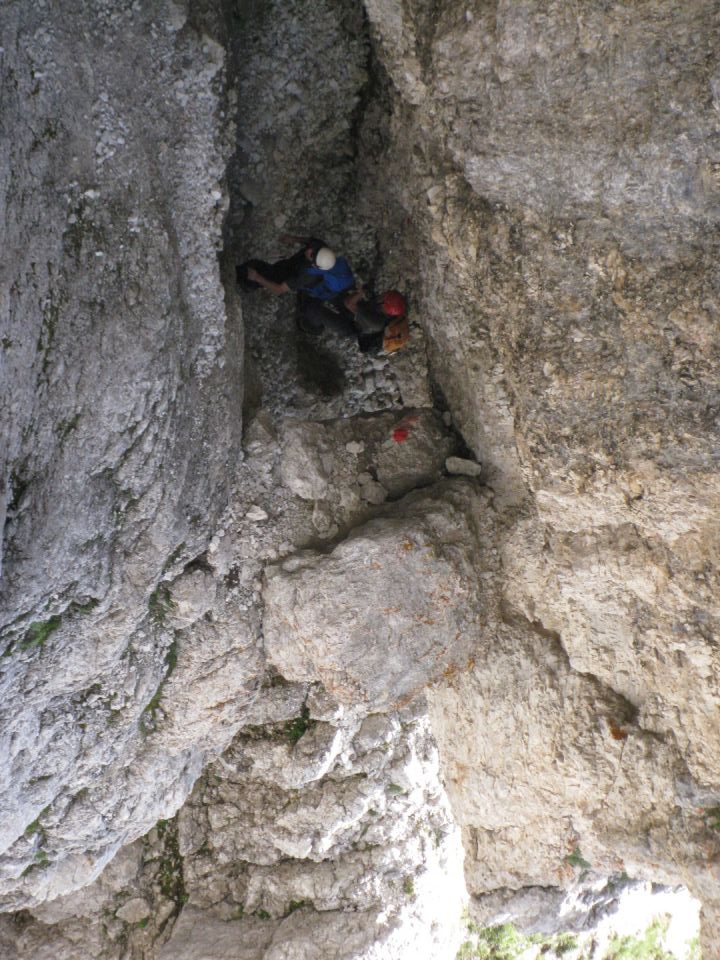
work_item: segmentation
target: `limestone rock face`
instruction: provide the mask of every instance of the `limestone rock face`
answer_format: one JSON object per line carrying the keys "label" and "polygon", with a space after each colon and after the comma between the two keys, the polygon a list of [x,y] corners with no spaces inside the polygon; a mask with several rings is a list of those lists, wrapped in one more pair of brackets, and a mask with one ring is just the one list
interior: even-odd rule
{"label": "limestone rock face", "polygon": [[444,484],[389,508],[382,516],[357,529],[328,555],[301,554],[268,571],[263,628],[265,650],[269,660],[285,678],[297,681],[321,681],[326,689],[343,703],[360,703],[384,709],[407,701],[444,672],[464,667],[474,643],[480,612],[473,590],[473,513],[477,506],[471,488]]}
{"label": "limestone rock face", "polygon": [[[500,546],[498,637],[510,628],[513,640],[434,700],[434,717],[456,812],[465,826],[469,889],[480,895],[501,879],[505,886],[564,884],[566,844],[577,844],[608,871],[611,849],[634,874],[687,882],[705,901],[705,943],[718,944],[713,860],[718,845],[705,813],[720,797],[717,749],[718,662],[712,638],[717,634],[717,367],[719,298],[715,270],[720,193],[715,170],[720,131],[716,106],[718,23],[713,9],[704,3],[634,5],[630,8],[535,3],[445,4],[441,8],[369,1],[367,6],[380,57],[389,74],[388,148],[366,170],[390,175],[396,210],[384,195],[385,231],[409,222],[401,251],[388,251],[397,265],[415,253],[421,306],[432,368],[468,445],[486,468],[503,519],[491,538]],[[510,727],[494,741],[503,725],[487,715],[490,670]],[[520,791],[530,806],[501,823],[510,794],[545,755]],[[548,824],[568,801],[570,835]],[[474,806],[491,793],[504,799],[496,810]],[[624,701],[632,725],[608,719]],[[550,659],[535,674],[537,651],[546,647]],[[474,776],[494,768],[484,786]],[[632,754],[630,784],[623,770]]]}
{"label": "limestone rock face", "polygon": [[548,217],[604,217],[621,220],[627,231],[692,233],[717,215],[720,197],[713,164],[717,147],[717,25],[713,10],[701,1],[678,6],[665,0],[621,9],[584,3],[573,9],[554,3],[527,2],[520,7],[508,0],[487,4],[449,2],[430,14],[424,3],[403,4],[398,0],[368,0],[367,10],[378,35],[380,55],[402,100],[442,123],[452,117],[447,148],[450,159],[478,196],[513,206],[528,206]]}
{"label": "limestone rock face", "polygon": [[[186,699],[182,729],[161,747],[153,733],[160,695],[177,659],[176,646],[187,652],[207,639],[188,631],[177,641],[166,619],[169,581],[205,549],[213,526],[225,507],[240,454],[242,346],[235,301],[226,309],[217,256],[225,205],[224,172],[228,153],[223,35],[212,19],[177,2],[85,5],[68,2],[3,7],[3,72],[2,191],[6,201],[2,286],[2,472],[3,570],[0,605],[2,645],[0,743],[2,808],[0,898],[5,907],[50,896],[88,881],[122,844],[137,836],[187,795],[207,753],[230,740],[230,728],[208,725],[207,709],[218,700],[217,691]],[[253,629],[238,621],[217,645],[216,672],[252,637]],[[244,668],[240,669],[221,699],[243,696]],[[202,685],[198,671],[182,666],[174,681]],[[186,629],[197,616],[178,610]],[[202,605],[208,611],[216,598],[213,588]],[[223,627],[207,628],[216,639]]]}
{"label": "limestone rock face", "polygon": [[179,849],[192,868],[185,873],[189,902],[160,956],[164,958],[206,956],[214,960],[254,946],[246,955],[270,958],[314,956],[400,960],[412,949],[423,960],[456,951],[460,937],[459,916],[453,905],[462,899],[461,850],[438,775],[438,759],[421,701],[399,713],[368,715],[340,706],[331,722],[314,720],[312,708],[301,724],[296,716],[289,724],[242,733],[222,759],[200,783],[180,817]]}
{"label": "limestone rock face", "polygon": [[[1,177],[8,222],[0,285],[3,447],[0,716],[0,909],[22,911],[0,921],[0,952],[11,960],[178,959],[452,960],[465,898],[478,922],[512,918],[529,929],[556,931],[570,902],[574,927],[619,877],[686,887],[702,901],[705,956],[715,957],[720,940],[717,813],[720,806],[718,519],[718,280],[720,28],[713,3],[422,2],[418,0],[269,0],[76,4],[5,4],[3,19]],[[374,356],[328,331],[312,339],[297,328],[292,298],[233,288],[232,262],[292,253],[280,233],[322,235],[374,289],[400,288],[410,301],[410,344],[394,356]]]}

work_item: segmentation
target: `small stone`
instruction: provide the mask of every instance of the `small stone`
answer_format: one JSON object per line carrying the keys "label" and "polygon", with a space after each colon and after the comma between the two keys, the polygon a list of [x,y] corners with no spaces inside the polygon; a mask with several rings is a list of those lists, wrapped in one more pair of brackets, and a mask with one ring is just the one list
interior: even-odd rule
{"label": "small stone", "polygon": [[472,477],[479,477],[483,471],[482,465],[474,461],[453,456],[446,459],[445,464],[446,469],[450,474],[467,476]]}
{"label": "small stone", "polygon": [[332,525],[332,516],[325,506],[318,503],[316,503],[313,510],[312,521],[314,528],[320,533],[327,531]]}
{"label": "small stone", "polygon": [[338,535],[339,531],[339,527],[333,523],[328,528],[321,531],[318,531],[318,535],[321,540],[329,540],[333,539]]}
{"label": "small stone", "polygon": [[326,449],[326,436],[324,427],[318,423],[296,422],[287,422],[284,430],[281,475],[284,483],[295,495],[308,500],[319,500],[326,496],[329,488],[328,477],[332,469],[332,456]]}
{"label": "small stone", "polygon": [[443,411],[442,417],[444,424],[449,427],[452,426],[453,420],[452,414],[448,411]]}
{"label": "small stone", "polygon": [[363,485],[361,491],[361,498],[367,502],[377,505],[384,503],[387,498],[388,494],[387,490],[379,483],[371,479],[371,480]]}
{"label": "small stone", "polygon": [[370,473],[366,472],[363,472],[358,475],[357,480],[359,485],[363,486],[373,481],[374,479]]}
{"label": "small stone", "polygon": [[268,513],[258,505],[252,505],[245,514],[246,519],[253,521],[263,521],[268,519]]}
{"label": "small stone", "polygon": [[128,923],[136,923],[148,917],[151,913],[149,905],[145,899],[137,897],[130,900],[116,911],[116,917]]}
{"label": "small stone", "polygon": [[444,192],[444,188],[440,185],[436,185],[427,190],[427,196],[428,202],[431,206],[435,206],[438,202],[442,196]]}
{"label": "small stone", "polygon": [[362,453],[365,449],[364,443],[357,441],[351,441],[345,444],[345,449],[350,453],[356,455]]}

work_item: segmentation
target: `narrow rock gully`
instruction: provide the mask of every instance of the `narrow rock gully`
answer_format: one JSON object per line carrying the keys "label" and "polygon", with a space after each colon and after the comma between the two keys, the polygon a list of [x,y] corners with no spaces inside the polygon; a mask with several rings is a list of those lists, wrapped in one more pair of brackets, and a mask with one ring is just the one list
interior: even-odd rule
{"label": "narrow rock gully", "polygon": [[[294,252],[277,241],[281,233],[317,235],[349,258],[359,279],[377,286],[390,282],[407,288],[413,265],[408,264],[408,277],[384,277],[380,236],[382,211],[369,209],[364,194],[363,152],[369,135],[365,128],[368,107],[373,111],[372,124],[377,133],[376,103],[379,83],[369,75],[370,47],[361,3],[347,1],[328,6],[291,3],[281,7],[246,5],[246,17],[238,27],[236,45],[238,104],[238,150],[230,169],[231,205],[227,223],[227,246],[237,262],[253,255],[272,260]],[[250,416],[259,405],[274,417],[322,419],[417,405],[418,384],[428,378],[419,328],[414,329],[415,344],[399,366],[386,358],[362,356],[354,345],[332,335],[311,338],[296,330],[292,300],[258,292],[241,297],[247,345],[247,410]],[[427,404],[430,398],[426,387],[420,398]]]}
{"label": "narrow rock gully", "polygon": [[[312,957],[453,957],[460,942],[464,888],[461,844],[440,779],[439,761],[422,694],[425,684],[468,660],[462,624],[478,616],[470,581],[474,544],[470,518],[481,498],[476,481],[446,478],[445,459],[463,449],[448,416],[434,406],[421,328],[413,323],[412,343],[395,357],[362,355],[354,343],[329,334],[312,338],[296,328],[294,297],[240,291],[246,350],[245,459],[239,495],[208,552],[208,567],[224,584],[228,603],[258,618],[259,641],[268,666],[241,730],[224,756],[205,773],[177,819],[188,900],[172,930],[162,931],[160,957],[194,957],[201,944],[229,935],[228,919],[248,958],[288,956],[312,942]],[[245,4],[234,49],[238,97],[237,152],[230,166],[231,203],[226,228],[226,257],[236,264],[254,255],[271,261],[291,252],[277,241],[280,233],[319,235],[349,259],[362,282],[411,291],[413,263],[401,278],[383,272],[383,247],[394,239],[380,232],[388,211],[374,210],[364,193],[364,150],[381,131],[378,80],[368,74],[370,48],[362,6],[355,1],[308,3]],[[437,620],[429,599],[435,590],[446,597],[447,610]]]}
{"label": "narrow rock gully", "polygon": [[[361,355],[355,343],[329,334],[311,338],[296,327],[294,298],[257,291],[240,293],[246,345],[245,468],[240,495],[208,557],[216,576],[224,575],[229,597],[251,610],[261,602],[261,634],[269,669],[246,725],[222,759],[202,778],[180,818],[191,904],[202,916],[186,913],[164,950],[173,957],[203,929],[242,913],[244,934],[259,941],[249,956],[285,956],[308,937],[317,957],[405,956],[453,956],[460,941],[464,888],[461,844],[440,779],[439,762],[422,694],[425,683],[468,660],[464,642],[449,643],[477,610],[465,578],[471,571],[470,516],[480,498],[474,481],[446,479],[445,460],[464,449],[447,414],[435,408],[421,327],[413,322],[412,344],[393,357]],[[369,71],[371,52],[362,6],[355,1],[248,4],[235,43],[238,143],[230,169],[231,202],[225,240],[234,264],[253,256],[272,260],[291,252],[277,241],[281,233],[318,235],[349,258],[359,279],[377,289],[393,284],[411,296],[413,263],[402,278],[383,272],[384,246],[393,243],[392,220],[365,191],[365,156],[386,121],[378,70]],[[427,597],[436,589],[456,596],[444,622],[436,623]]]}

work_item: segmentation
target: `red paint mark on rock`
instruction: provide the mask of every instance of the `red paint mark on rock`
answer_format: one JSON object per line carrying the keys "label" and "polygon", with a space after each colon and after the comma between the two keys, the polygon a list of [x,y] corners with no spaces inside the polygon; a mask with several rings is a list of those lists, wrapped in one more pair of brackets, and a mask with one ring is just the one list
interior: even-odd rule
{"label": "red paint mark on rock", "polygon": [[419,418],[417,414],[408,414],[397,423],[393,431],[392,436],[393,440],[398,443],[404,443],[409,437],[411,428],[413,424],[417,422]]}

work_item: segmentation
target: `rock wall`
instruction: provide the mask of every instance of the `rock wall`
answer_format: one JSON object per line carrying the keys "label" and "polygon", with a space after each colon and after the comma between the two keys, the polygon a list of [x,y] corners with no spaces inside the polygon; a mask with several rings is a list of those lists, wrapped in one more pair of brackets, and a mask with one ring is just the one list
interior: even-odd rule
{"label": "rock wall", "polygon": [[[56,780],[26,761],[30,745],[17,739],[17,817],[6,851],[5,908],[16,912],[0,928],[4,955],[77,956],[80,949],[103,957],[225,954],[242,943],[248,955],[287,956],[311,939],[323,955],[402,957],[419,940],[430,957],[459,941],[463,888],[459,835],[450,819],[422,694],[429,679],[464,664],[468,649],[455,636],[476,617],[472,576],[474,492],[472,485],[440,486],[394,507],[382,505],[440,481],[458,440],[432,409],[421,337],[393,371],[386,359],[360,356],[351,344],[320,346],[299,337],[288,304],[248,297],[243,305],[250,349],[243,358],[237,295],[223,264],[274,245],[282,227],[355,239],[354,258],[368,269],[374,255],[374,230],[348,216],[342,206],[357,203],[353,153],[368,49],[361,8],[350,2],[339,8],[286,3],[262,10],[251,4],[213,9],[114,10],[91,24],[107,72],[125,69],[118,33],[156,84],[144,102],[107,95],[108,109],[124,117],[124,160],[130,172],[147,156],[165,155],[158,192],[172,218],[184,211],[176,192],[186,191],[190,224],[176,224],[169,269],[178,294],[154,320],[166,331],[162,368],[140,348],[137,329],[86,374],[111,411],[116,383],[132,377],[169,392],[175,402],[149,408],[141,429],[186,456],[182,471],[146,438],[141,448],[150,490],[122,501],[133,522],[103,540],[102,518],[81,514],[97,533],[98,555],[113,560],[109,593],[69,599],[40,622],[19,577],[22,522],[46,529],[31,485],[15,488],[6,539],[8,583],[36,621],[7,629],[8,677],[19,686],[44,684],[62,726],[44,726],[59,748],[72,724],[80,743]],[[333,665],[324,644],[334,645],[331,602],[314,665],[287,650],[280,625],[296,604],[276,588],[303,565],[313,617],[313,583],[332,580],[335,600],[349,587],[343,575],[371,551],[362,590],[346,596],[346,628],[354,627],[357,663],[350,684],[363,694],[354,706],[331,695],[347,661],[341,645]],[[384,683],[377,682],[388,657],[380,635],[370,660],[351,610],[367,603],[388,609],[412,647],[401,649]],[[187,357],[195,316],[183,289],[193,290],[203,280],[204,316],[224,338],[201,372]],[[155,120],[154,109],[172,125],[213,132],[197,156],[218,158],[198,175],[186,146]],[[102,425],[88,450],[79,418],[68,431],[81,491],[95,468],[83,456],[101,443]],[[50,37],[88,43],[70,6]],[[100,216],[111,217],[100,188],[117,190],[119,207],[129,202],[126,183],[110,178],[94,187]],[[299,113],[323,82],[331,92],[315,115]],[[403,591],[419,575],[437,587],[429,598]],[[194,432],[183,432],[174,412],[187,395]],[[138,304],[155,295],[156,268],[135,295]],[[21,21],[18,57],[40,27]],[[128,294],[120,256],[113,293],[122,301]],[[197,484],[206,501],[186,504],[182,484]],[[229,215],[224,214],[222,160],[229,160]],[[227,126],[237,104],[237,139],[231,159]],[[91,315],[105,338],[120,318]],[[135,476],[136,461],[121,447],[123,478]],[[140,232],[152,257],[164,235]],[[57,516],[73,515],[62,488],[58,493]],[[75,573],[70,548],[60,543],[67,561],[56,572]],[[231,750],[202,777],[203,768],[232,740]],[[228,251],[218,268],[216,257],[221,228]],[[387,549],[398,554],[397,570],[381,562]],[[307,169],[296,167],[299,146],[308,151]],[[241,401],[248,421],[240,451]],[[28,703],[28,718],[38,721],[38,702]],[[156,76],[141,58],[158,61]],[[37,563],[25,576],[37,583]],[[164,502],[174,524],[167,532]]]}
{"label": "rock wall", "polygon": [[[92,13],[68,2],[5,11],[3,176],[9,216],[1,354],[9,375],[1,406],[8,445],[3,552],[4,840],[0,942],[7,957],[222,958],[455,956],[464,892],[479,923],[514,916],[529,929],[557,930],[562,900],[624,876],[685,885],[703,901],[704,957],[717,956],[718,663],[717,658],[717,411],[718,21],[711,4],[448,3],[341,0],[99,6]],[[280,232],[319,234],[350,257],[362,280],[403,289],[411,299],[412,344],[394,358],[359,355],[353,343],[301,334],[289,299],[242,293],[232,286],[232,261],[283,255]]]}
{"label": "rock wall", "polygon": [[[228,499],[240,459],[242,340],[237,305],[221,284],[218,259],[224,210],[224,174],[229,148],[222,25],[179,3],[88,5],[69,2],[4,7],[2,189],[7,207],[2,293],[3,567],[2,592],[2,855],[0,887],[4,907],[39,900],[90,880],[120,847],[184,800],[209,753],[227,743],[231,734],[202,715],[218,699],[215,690],[189,705],[178,691],[175,707],[185,719],[175,738],[160,744],[154,735],[153,717],[159,694],[176,664],[175,691],[197,674],[189,651],[208,637],[186,634],[182,658],[164,620],[165,582],[203,552]],[[250,632],[239,620],[218,644],[218,662]],[[241,697],[244,681],[240,670],[230,684]]]}
{"label": "rock wall", "polygon": [[367,6],[392,106],[387,149],[369,167],[397,202],[385,204],[384,233],[409,225],[399,253],[387,248],[392,263],[411,266],[433,372],[468,443],[486,464],[501,512],[488,538],[498,549],[493,630],[481,639],[477,668],[433,695],[435,724],[456,818],[464,826],[468,888],[479,897],[491,889],[567,883],[567,857],[575,848],[601,869],[681,879],[705,900],[705,955],[717,955],[715,865],[718,843],[705,813],[718,799],[716,708],[718,703],[716,517],[718,290],[715,271],[718,207],[717,16],[709,4],[562,5],[558,4],[396,4],[370,1]]}

